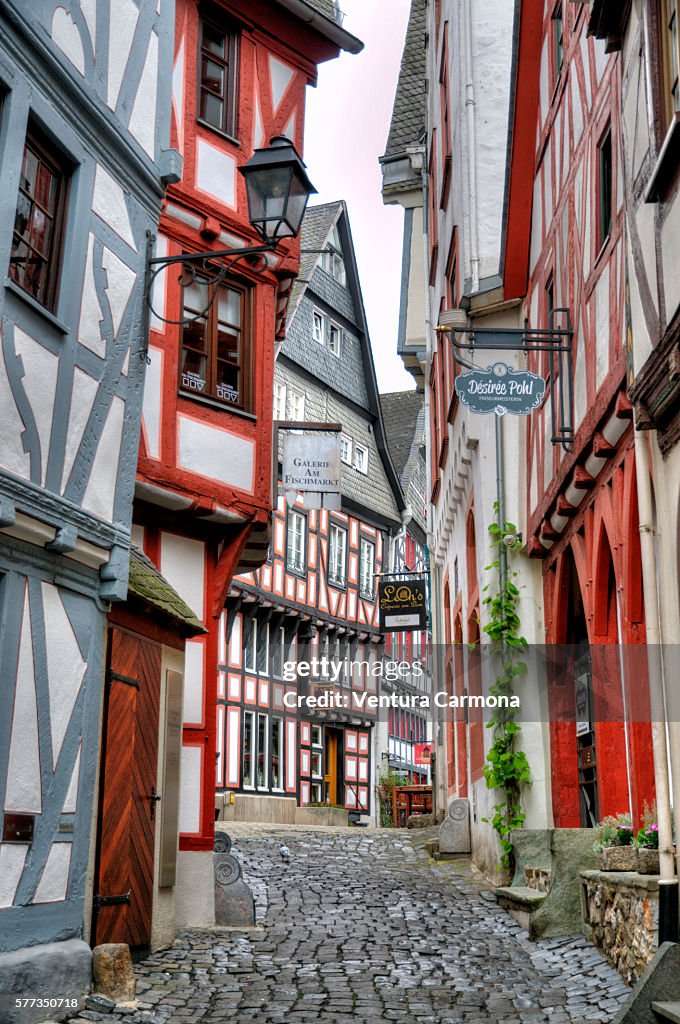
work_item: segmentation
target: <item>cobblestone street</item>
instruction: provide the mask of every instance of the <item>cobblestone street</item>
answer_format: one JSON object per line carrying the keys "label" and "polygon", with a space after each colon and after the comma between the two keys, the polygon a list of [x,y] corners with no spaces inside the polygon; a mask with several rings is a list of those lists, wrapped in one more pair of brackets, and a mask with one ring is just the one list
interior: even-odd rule
{"label": "cobblestone street", "polygon": [[[423,835],[368,831],[230,825],[229,832],[256,898],[258,928],[249,932],[193,933],[181,937],[173,947],[137,964],[138,1008],[117,1007],[126,1024],[215,1024],[227,1020],[265,1024],[345,1024],[388,1020],[400,1024],[476,1024],[481,1022],[575,1024],[587,1021],[610,1021],[628,990],[596,950],[580,938],[532,943],[489,896],[488,888],[471,877],[467,861],[431,863],[423,848]],[[282,840],[290,847],[290,864],[282,864],[279,851]],[[86,1009],[76,1020],[113,1019]]]}

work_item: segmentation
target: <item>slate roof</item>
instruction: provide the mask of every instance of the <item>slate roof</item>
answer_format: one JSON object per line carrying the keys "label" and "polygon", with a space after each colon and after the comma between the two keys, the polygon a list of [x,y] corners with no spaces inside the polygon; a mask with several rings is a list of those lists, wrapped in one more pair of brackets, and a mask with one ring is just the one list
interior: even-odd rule
{"label": "slate roof", "polygon": [[412,390],[380,394],[380,398],[387,441],[393,463],[403,487],[405,483],[403,476],[413,446],[417,425],[424,402],[422,393]]}
{"label": "slate roof", "polygon": [[132,545],[131,552],[128,588],[128,597],[135,597],[154,608],[164,616],[181,625],[183,635],[192,636],[207,631],[191,609],[161,574],[153,564],[139,549]]}
{"label": "slate roof", "polygon": [[332,227],[342,211],[342,201],[337,201],[329,203],[308,207],[305,214],[300,235],[301,243],[301,254],[299,274],[293,286],[288,312],[288,323],[292,320],[296,307],[305,286],[309,281],[320,258],[319,253],[314,251],[324,248]]}
{"label": "slate roof", "polygon": [[338,21],[338,10],[333,0],[305,0],[308,6],[313,8],[333,21]]}
{"label": "slate roof", "polygon": [[414,144],[418,139],[426,123],[426,48],[425,41],[427,0],[411,0],[411,10],[407,30],[390,126],[385,153],[386,157],[404,153],[407,146]]}

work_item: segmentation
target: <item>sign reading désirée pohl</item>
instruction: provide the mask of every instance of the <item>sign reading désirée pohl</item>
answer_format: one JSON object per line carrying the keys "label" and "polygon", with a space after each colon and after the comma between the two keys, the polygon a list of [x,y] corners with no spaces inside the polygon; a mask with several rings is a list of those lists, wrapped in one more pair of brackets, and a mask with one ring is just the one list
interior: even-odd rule
{"label": "sign reading d\u00e9sir\u00e9e pohl", "polygon": [[327,493],[341,491],[341,465],[339,437],[335,435],[289,433],[284,436],[283,450],[282,482],[284,491],[311,492]]}
{"label": "sign reading d\u00e9sir\u00e9e pohl", "polygon": [[498,362],[484,369],[475,369],[459,374],[455,380],[455,389],[463,405],[475,413],[503,415],[507,413],[518,415],[526,415],[541,404],[545,393],[546,384],[542,377],[529,371],[515,369],[504,363]]}
{"label": "sign reading d\u00e9sir\u00e9e pohl", "polygon": [[426,629],[427,621],[426,584],[421,580],[380,582],[378,590],[380,614],[380,628],[382,632],[421,630]]}

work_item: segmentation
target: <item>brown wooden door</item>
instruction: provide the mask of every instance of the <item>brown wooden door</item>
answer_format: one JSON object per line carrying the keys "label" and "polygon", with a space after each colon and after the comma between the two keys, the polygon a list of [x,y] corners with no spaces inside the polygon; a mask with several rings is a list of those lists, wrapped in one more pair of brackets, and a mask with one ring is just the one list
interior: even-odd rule
{"label": "brown wooden door", "polygon": [[154,835],[155,829],[159,711],[161,676],[161,646],[114,626],[109,632],[109,642],[100,773],[100,790],[94,902],[91,945],[122,941],[133,947],[149,946],[151,937],[151,921],[154,884]]}

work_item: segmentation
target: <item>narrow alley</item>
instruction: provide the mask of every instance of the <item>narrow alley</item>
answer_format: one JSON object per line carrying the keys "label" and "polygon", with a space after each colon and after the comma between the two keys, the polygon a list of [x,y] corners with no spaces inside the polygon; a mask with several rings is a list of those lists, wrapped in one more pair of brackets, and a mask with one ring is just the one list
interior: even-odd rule
{"label": "narrow alley", "polygon": [[[471,876],[468,860],[433,863],[423,848],[427,832],[414,833],[231,824],[228,831],[256,900],[258,928],[247,932],[193,932],[181,935],[173,946],[136,965],[138,1008],[118,1007],[111,1016],[87,1010],[71,1021],[114,1020],[120,1013],[126,1024],[214,1024],[229,1020],[259,1024],[357,1024],[387,1020],[399,1024],[479,1024],[483,1022],[567,1024],[611,1020],[628,991],[617,974],[591,945],[579,938],[532,942],[495,903],[487,885]],[[282,842],[291,850],[288,864],[279,856]]]}

